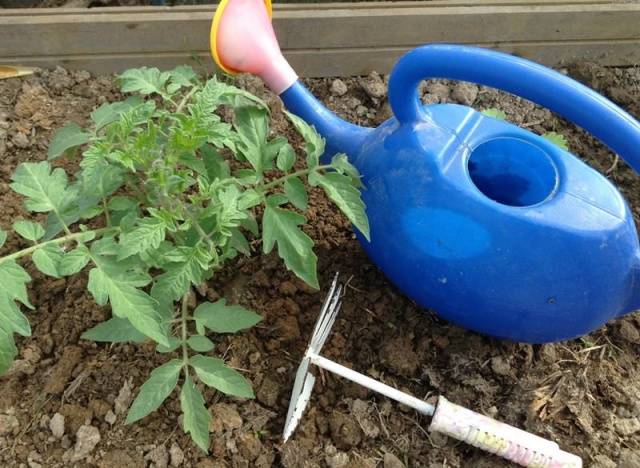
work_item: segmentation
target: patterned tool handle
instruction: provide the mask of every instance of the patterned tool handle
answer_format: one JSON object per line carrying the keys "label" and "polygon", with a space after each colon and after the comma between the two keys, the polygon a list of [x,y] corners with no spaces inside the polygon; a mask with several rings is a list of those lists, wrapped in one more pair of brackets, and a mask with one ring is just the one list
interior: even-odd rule
{"label": "patterned tool handle", "polygon": [[520,465],[532,468],[582,468],[582,459],[575,455],[561,450],[556,443],[542,438],[493,419],[452,403],[440,396],[429,430],[440,432],[486,451],[493,453]]}

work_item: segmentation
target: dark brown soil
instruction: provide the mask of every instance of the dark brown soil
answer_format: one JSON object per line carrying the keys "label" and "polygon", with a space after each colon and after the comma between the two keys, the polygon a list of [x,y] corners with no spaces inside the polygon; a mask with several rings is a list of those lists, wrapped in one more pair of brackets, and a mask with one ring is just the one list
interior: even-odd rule
{"label": "dark brown soil", "polygon": [[[0,467],[165,467],[169,465],[201,468],[282,466],[287,467],[483,467],[508,466],[500,459],[426,431],[429,421],[410,410],[328,374],[320,374],[311,401],[293,440],[282,445],[281,433],[295,370],[303,353],[325,293],[311,291],[287,273],[278,258],[254,256],[230,265],[200,292],[200,299],[224,296],[254,309],[266,317],[260,326],[248,333],[217,337],[217,350],[235,367],[246,369],[258,395],[255,401],[238,400],[205,393],[213,417],[211,456],[198,451],[179,427],[179,405],[174,395],[157,413],[132,426],[123,426],[123,413],[152,368],[167,358],[148,345],[100,345],[78,339],[83,331],[109,316],[108,309],[97,307],[85,290],[86,276],[50,281],[31,268],[30,298],[38,309],[29,315],[35,330],[32,338],[20,340],[20,359],[9,375],[0,379]],[[640,316],[628,315],[581,339],[557,344],[537,346],[501,342],[452,326],[412,304],[368,261],[345,220],[317,193],[312,193],[309,234],[316,240],[322,288],[326,289],[336,270],[349,280],[345,304],[324,351],[327,356],[421,398],[444,394],[451,400],[556,441],[564,448],[583,456],[587,467],[640,467]],[[119,97],[111,79],[57,69],[26,78],[0,81],[0,227],[7,229],[16,217],[25,214],[20,200],[8,189],[9,176],[20,161],[44,159],[51,132],[71,120],[83,124],[95,106]],[[437,81],[423,89],[425,102],[462,102],[478,108],[500,107],[510,120],[538,132],[557,131],[566,135],[574,152],[605,173],[623,189],[637,217],[640,212],[640,179],[593,139],[549,113],[519,99],[470,85]],[[332,108],[351,121],[374,125],[389,116],[383,79],[374,75],[360,79],[312,80],[308,85]],[[606,69],[589,63],[570,68],[571,74],[591,84],[640,117],[640,69]],[[266,97],[273,106],[274,130],[289,132],[277,99],[256,80],[241,77],[240,84]],[[95,440],[101,438],[89,455],[73,460],[77,441]],[[12,235],[2,253],[21,247],[24,243]]]}

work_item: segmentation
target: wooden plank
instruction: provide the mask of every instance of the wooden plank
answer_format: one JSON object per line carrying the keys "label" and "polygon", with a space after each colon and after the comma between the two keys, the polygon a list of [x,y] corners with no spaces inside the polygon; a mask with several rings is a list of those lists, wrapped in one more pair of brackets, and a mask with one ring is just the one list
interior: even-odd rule
{"label": "wooden plank", "polygon": [[[640,3],[557,4],[553,3],[539,5],[522,3],[499,6],[487,3],[474,6],[427,6],[430,2],[411,2],[398,7],[394,6],[353,9],[343,7],[306,9],[283,9],[275,14],[274,23],[283,50],[355,47],[390,47],[409,46],[436,41],[465,43],[552,40],[640,39]],[[34,54],[90,54],[138,52],[174,52],[178,50],[197,52],[207,50],[211,16],[211,10],[182,9],[144,12],[136,8],[136,14],[120,12],[111,13],[102,11],[96,14],[90,9],[81,14],[31,15],[0,17],[0,34],[1,54],[5,57],[28,56],[30,51]]]}
{"label": "wooden plank", "polygon": [[[482,45],[512,52],[552,65],[573,59],[597,59],[608,65],[630,65],[640,63],[640,3],[616,2],[601,0],[437,0],[430,2],[413,2],[301,5],[276,5],[274,17],[275,27],[283,49],[302,76],[324,76],[360,74],[375,69],[387,72],[401,53],[417,45],[432,42],[451,42]],[[151,65],[166,67],[188,62],[194,57],[201,57],[204,63],[211,64],[208,52],[208,35],[213,7],[208,6],[174,8],[148,7],[71,10],[60,9],[0,10],[0,62],[39,66],[60,65],[102,73],[121,71],[132,66]]]}

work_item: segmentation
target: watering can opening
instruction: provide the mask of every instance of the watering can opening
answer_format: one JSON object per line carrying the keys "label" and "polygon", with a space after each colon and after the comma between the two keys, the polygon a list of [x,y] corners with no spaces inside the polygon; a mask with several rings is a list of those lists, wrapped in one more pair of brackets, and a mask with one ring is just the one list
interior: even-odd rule
{"label": "watering can opening", "polygon": [[557,189],[559,181],[558,170],[551,157],[539,146],[520,138],[506,137],[501,137],[485,141],[472,150],[467,166],[470,177],[477,189],[490,199],[505,205],[520,207],[531,206],[542,202],[552,197]]}

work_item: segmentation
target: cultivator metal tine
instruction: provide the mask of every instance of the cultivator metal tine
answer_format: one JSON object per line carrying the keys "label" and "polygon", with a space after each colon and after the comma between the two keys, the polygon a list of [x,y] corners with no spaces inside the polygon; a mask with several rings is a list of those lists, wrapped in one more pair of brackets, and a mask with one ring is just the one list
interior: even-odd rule
{"label": "cultivator metal tine", "polygon": [[342,290],[342,285],[338,285],[338,274],[336,274],[315,325],[312,337],[304,357],[297,370],[296,375],[286,419],[283,434],[284,442],[290,437],[299,422],[310,399],[315,381],[315,377],[309,372],[310,359],[309,355],[318,353],[322,347],[327,338],[341,305],[340,301]]}
{"label": "cultivator metal tine", "polygon": [[332,291],[325,301],[321,315],[318,320],[318,325],[312,338],[308,351],[317,355],[321,350],[335,321],[341,306],[340,300],[342,291],[342,284]]}
{"label": "cultivator metal tine", "polygon": [[335,275],[328,293],[326,297],[319,315],[317,319],[312,333],[312,337],[310,340],[310,345],[315,336],[316,336],[325,316],[325,315],[335,291],[338,281],[339,274],[337,272]]}

